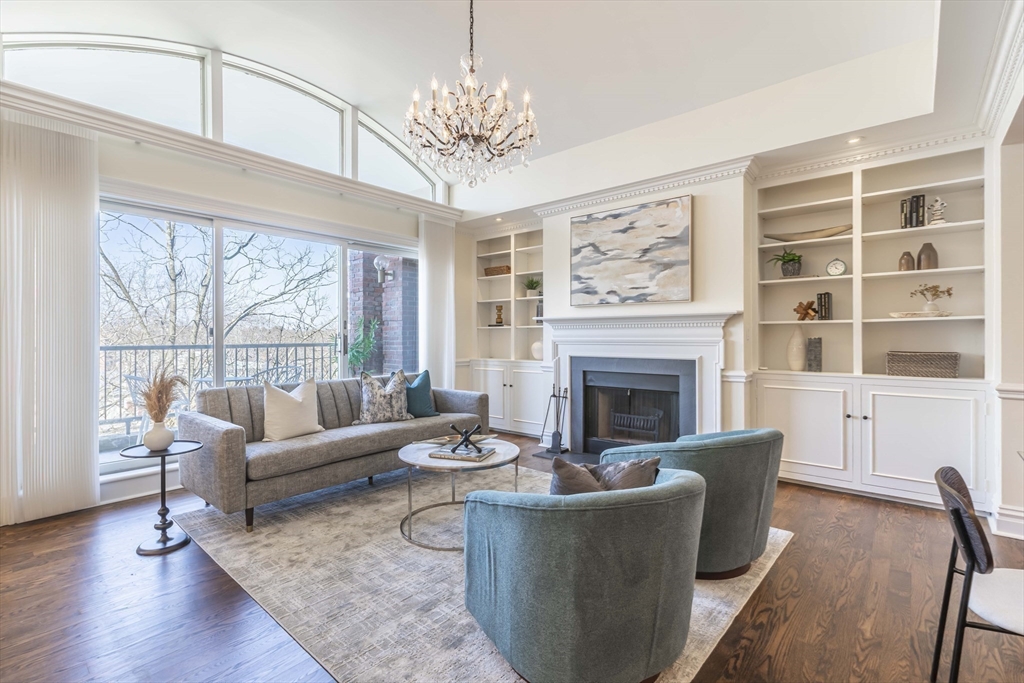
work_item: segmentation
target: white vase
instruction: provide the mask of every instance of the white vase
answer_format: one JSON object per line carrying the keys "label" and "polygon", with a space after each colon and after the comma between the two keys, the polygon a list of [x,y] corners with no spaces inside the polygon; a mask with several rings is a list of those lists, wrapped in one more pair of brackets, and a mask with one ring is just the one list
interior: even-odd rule
{"label": "white vase", "polygon": [[938,304],[933,301],[926,301],[924,305],[922,310],[928,312],[935,312],[940,310]]}
{"label": "white vase", "polygon": [[543,360],[543,347],[541,341],[535,341],[531,346],[531,354],[535,360]]}
{"label": "white vase", "polygon": [[789,340],[787,348],[787,360],[790,370],[795,371],[804,371],[806,368],[806,339],[800,326],[797,326]]}
{"label": "white vase", "polygon": [[170,447],[174,440],[174,433],[165,426],[163,422],[158,422],[153,424],[152,428],[143,436],[143,443],[148,450],[152,451],[163,451]]}

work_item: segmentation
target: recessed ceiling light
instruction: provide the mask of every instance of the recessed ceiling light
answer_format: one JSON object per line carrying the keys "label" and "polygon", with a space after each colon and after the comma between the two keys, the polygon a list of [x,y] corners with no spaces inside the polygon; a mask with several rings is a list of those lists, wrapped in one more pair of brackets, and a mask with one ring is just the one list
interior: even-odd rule
{"label": "recessed ceiling light", "polygon": [[849,144],[856,144],[863,141],[864,139],[865,138],[859,136],[857,137],[853,137],[847,140],[848,145]]}
{"label": "recessed ceiling light", "polygon": [[500,217],[495,218],[496,222],[502,222],[503,219]]}

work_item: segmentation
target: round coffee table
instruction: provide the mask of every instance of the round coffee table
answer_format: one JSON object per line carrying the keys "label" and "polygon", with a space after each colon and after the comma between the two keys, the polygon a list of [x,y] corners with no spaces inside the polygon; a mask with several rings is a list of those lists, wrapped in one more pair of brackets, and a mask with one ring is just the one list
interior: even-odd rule
{"label": "round coffee table", "polygon": [[[472,472],[498,468],[510,464],[515,464],[515,490],[518,491],[518,468],[519,448],[514,444],[496,439],[490,439],[479,443],[481,447],[495,447],[495,452],[485,459],[479,462],[433,458],[428,454],[442,447],[435,444],[413,444],[402,448],[399,452],[399,458],[407,464],[408,502],[408,514],[400,521],[400,533],[405,540],[420,547],[441,551],[463,551],[463,546],[444,547],[427,544],[413,539],[412,520],[414,515],[438,507],[454,505],[463,505],[464,501],[456,500],[455,487],[455,475],[460,472]],[[412,472],[414,468],[430,472],[450,473],[451,479],[451,500],[422,506],[414,510],[412,502]]]}

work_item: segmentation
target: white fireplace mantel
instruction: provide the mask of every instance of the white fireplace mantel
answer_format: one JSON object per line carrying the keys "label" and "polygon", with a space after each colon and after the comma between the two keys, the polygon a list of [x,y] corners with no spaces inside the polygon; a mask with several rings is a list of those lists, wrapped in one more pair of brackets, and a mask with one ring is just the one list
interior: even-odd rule
{"label": "white fireplace mantel", "polygon": [[[542,320],[551,330],[551,356],[554,373],[560,386],[568,387],[571,380],[570,367],[573,357],[639,358],[674,360],[695,360],[697,367],[696,387],[697,425],[699,434],[720,431],[722,423],[722,377],[724,361],[724,335],[726,322],[740,311],[725,311],[687,315],[601,317],[546,317]],[[566,444],[571,436],[567,434]]]}

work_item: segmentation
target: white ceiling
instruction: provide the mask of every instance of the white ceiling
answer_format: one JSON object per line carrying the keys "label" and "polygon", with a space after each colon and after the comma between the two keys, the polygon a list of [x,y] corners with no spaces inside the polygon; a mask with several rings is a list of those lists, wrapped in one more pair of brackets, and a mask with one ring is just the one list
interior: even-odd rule
{"label": "white ceiling", "polygon": [[[824,1],[772,0],[733,2],[563,1],[553,2],[481,0],[476,7],[476,48],[484,58],[483,77],[493,83],[506,72],[518,99],[524,85],[530,88],[543,142],[534,156],[547,155],[683,113],[879,51],[934,35],[937,4],[931,0]],[[426,88],[433,73],[452,84],[458,74],[458,57],[467,50],[468,1],[378,1],[314,2],[302,0],[171,1],[53,1],[0,0],[0,30],[7,32],[73,32],[133,35],[214,47],[285,70],[349,100],[397,134],[414,85]]]}

